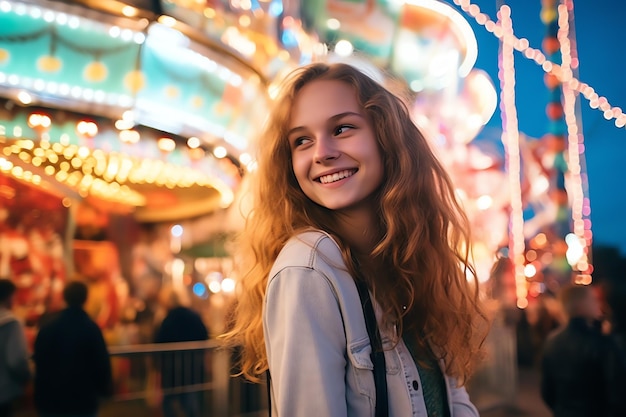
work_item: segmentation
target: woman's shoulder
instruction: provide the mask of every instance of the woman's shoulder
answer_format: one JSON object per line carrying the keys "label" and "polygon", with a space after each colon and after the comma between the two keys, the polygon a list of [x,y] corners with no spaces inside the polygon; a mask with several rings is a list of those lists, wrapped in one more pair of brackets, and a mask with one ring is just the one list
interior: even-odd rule
{"label": "woman's shoulder", "polygon": [[[268,287],[284,286],[287,282],[292,285],[300,286],[305,281],[307,288],[329,288],[344,311],[349,306],[358,306],[358,317],[362,317],[358,293],[353,279],[344,260],[340,247],[333,237],[324,231],[316,230],[308,230],[295,235],[287,241],[277,258],[269,275]],[[293,291],[288,292],[293,295]]]}
{"label": "woman's shoulder", "polygon": [[326,232],[319,230],[308,230],[299,233],[290,238],[284,246],[275,261],[273,270],[278,270],[290,266],[315,268],[321,264],[339,266],[343,266],[344,264],[340,248],[336,241]]}
{"label": "woman's shoulder", "polygon": [[312,272],[325,277],[334,281],[338,275],[345,275],[348,271],[342,255],[342,252],[338,244],[328,233],[318,230],[308,230],[299,233],[290,238],[286,243],[276,259],[274,263],[269,276],[271,282],[278,274],[283,275],[286,271],[302,273],[306,271]]}

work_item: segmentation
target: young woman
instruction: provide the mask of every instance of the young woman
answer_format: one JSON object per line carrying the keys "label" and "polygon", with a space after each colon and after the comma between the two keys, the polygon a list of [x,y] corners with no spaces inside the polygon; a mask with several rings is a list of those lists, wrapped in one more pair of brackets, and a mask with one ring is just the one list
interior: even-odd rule
{"label": "young woman", "polygon": [[284,84],[260,142],[253,205],[238,247],[243,250],[240,261],[245,270],[239,285],[240,292],[231,331],[223,337],[229,344],[241,347],[241,374],[255,380],[269,369],[272,416],[374,416],[385,402],[377,397],[371,345],[357,284],[370,290],[384,351],[388,404],[384,411],[391,416],[478,416],[462,385],[468,380],[486,332],[486,320],[479,303],[475,273],[468,261],[469,235],[468,222],[456,200],[453,185],[425,139],[413,123],[404,102],[357,69],[349,65],[316,63],[296,70]]}

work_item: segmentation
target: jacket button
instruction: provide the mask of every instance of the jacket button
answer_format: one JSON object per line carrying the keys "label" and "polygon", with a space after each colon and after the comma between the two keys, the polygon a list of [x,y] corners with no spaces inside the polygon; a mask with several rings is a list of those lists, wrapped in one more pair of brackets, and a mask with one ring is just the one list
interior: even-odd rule
{"label": "jacket button", "polygon": [[413,389],[417,391],[419,387],[419,385],[417,381],[418,380],[414,380],[413,379],[412,384]]}

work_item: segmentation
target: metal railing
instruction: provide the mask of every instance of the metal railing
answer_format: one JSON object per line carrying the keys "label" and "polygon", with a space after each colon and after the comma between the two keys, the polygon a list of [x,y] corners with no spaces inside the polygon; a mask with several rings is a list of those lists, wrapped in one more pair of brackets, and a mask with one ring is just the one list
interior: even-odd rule
{"label": "metal railing", "polygon": [[[138,402],[153,410],[160,408],[165,396],[186,393],[198,393],[202,404],[200,417],[266,416],[268,410],[266,384],[251,384],[233,376],[231,352],[220,348],[217,341],[211,341],[115,346],[109,347],[114,373],[115,393],[111,402],[117,407],[122,407],[127,403]],[[515,330],[496,319],[486,340],[488,356],[486,361],[470,381],[468,388],[472,400],[481,411],[510,406],[515,402],[517,386],[516,342]]]}
{"label": "metal railing", "polygon": [[468,386],[468,391],[473,402],[482,413],[496,408],[510,407],[515,404],[518,385],[517,353],[515,327],[507,326],[501,319],[495,320],[485,341],[485,347],[487,351],[487,358],[470,380]]}
{"label": "metal railing", "polygon": [[[164,399],[182,395],[195,395],[199,405],[192,417],[267,417],[268,403],[265,383],[253,384],[232,376],[232,352],[221,348],[216,340],[198,342],[190,342],[109,346],[114,382],[114,396],[102,404],[98,417],[154,417],[163,416]],[[472,379],[468,387],[472,399],[481,411],[511,405],[515,400],[517,372],[514,330],[505,326],[496,324],[491,330],[486,342],[490,354],[486,363]],[[32,404],[18,411],[15,417],[36,417]]]}
{"label": "metal railing", "polygon": [[198,404],[198,417],[228,417],[248,415],[263,415],[267,411],[265,385],[247,383],[240,378],[232,378],[231,352],[221,348],[215,340],[210,341],[109,346],[114,379],[114,396],[104,407],[106,412],[106,408],[141,407],[142,405],[151,410],[160,410],[166,401],[173,399],[192,396]]}

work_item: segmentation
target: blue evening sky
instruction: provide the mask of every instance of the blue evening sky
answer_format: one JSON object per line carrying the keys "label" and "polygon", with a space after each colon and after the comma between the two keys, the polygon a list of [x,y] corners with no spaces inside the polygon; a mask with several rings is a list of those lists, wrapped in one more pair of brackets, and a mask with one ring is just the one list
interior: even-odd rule
{"label": "blue evening sky", "polygon": [[[589,195],[591,202],[591,216],[594,245],[613,246],[626,255],[626,188],[624,184],[626,168],[626,129],[615,127],[614,122],[606,120],[600,110],[590,108],[586,99],[582,97],[582,125],[586,149],[585,157],[589,179]],[[593,87],[598,94],[607,98],[610,104],[622,108],[626,113],[626,84],[624,80],[626,72],[626,53],[623,48],[626,37],[626,2],[611,0],[574,0],[575,29],[579,59],[579,79]],[[543,79],[544,73],[538,65],[516,52],[516,100],[520,130],[529,136],[539,138],[548,132],[548,119],[544,110],[549,98]],[[547,29],[540,19],[541,0],[506,0],[512,11],[513,29],[517,37],[528,38],[531,47],[539,49]],[[461,11],[474,29],[478,43],[479,51],[475,67],[488,71],[498,90],[497,67],[498,40],[475,22],[473,18]],[[473,0],[495,22],[497,5],[503,2],[499,0]],[[495,113],[487,127],[499,128],[501,124],[499,113]],[[452,0],[446,0],[459,10]]]}

